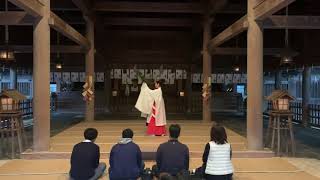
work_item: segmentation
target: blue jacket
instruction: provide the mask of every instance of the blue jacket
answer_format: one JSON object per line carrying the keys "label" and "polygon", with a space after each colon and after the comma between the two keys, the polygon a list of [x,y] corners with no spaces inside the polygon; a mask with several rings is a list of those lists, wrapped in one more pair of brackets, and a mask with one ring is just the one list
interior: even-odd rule
{"label": "blue jacket", "polygon": [[110,165],[109,174],[111,180],[120,179],[136,179],[141,176],[139,175],[141,174],[143,169],[142,160],[142,154],[140,149],[138,145],[130,141],[131,142],[123,143],[119,143],[113,146],[110,155],[109,161]]}

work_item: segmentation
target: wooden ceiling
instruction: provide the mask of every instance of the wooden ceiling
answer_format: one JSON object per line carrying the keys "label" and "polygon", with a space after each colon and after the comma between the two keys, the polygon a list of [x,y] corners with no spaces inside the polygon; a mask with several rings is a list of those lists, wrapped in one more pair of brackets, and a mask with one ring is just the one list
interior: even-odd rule
{"label": "wooden ceiling", "polygon": [[[82,14],[94,16],[96,20],[95,46],[97,50],[96,64],[97,70],[103,70],[104,65],[112,63],[123,64],[130,63],[159,64],[163,63],[182,64],[197,64],[201,67],[202,25],[204,16],[208,11],[214,19],[212,26],[212,36],[215,37],[246,14],[246,0],[142,0],[51,0],[51,10],[62,19],[83,35],[85,34],[85,22]],[[298,65],[307,64],[319,64],[320,60],[316,46],[320,39],[320,17],[320,2],[313,0],[297,0],[289,6],[290,18],[288,22],[290,27],[290,45],[301,54],[295,59]],[[9,11],[16,13],[21,10],[20,25],[9,25],[10,45],[14,45],[18,50],[17,62],[21,66],[32,67],[32,56],[22,54],[29,54],[32,47],[32,34],[31,17],[23,15],[23,11],[9,2]],[[279,59],[271,55],[284,46],[284,9],[276,11],[273,17],[265,20],[264,27],[265,65],[266,69],[273,69],[279,65]],[[219,48],[213,50],[213,67],[229,69],[231,64],[239,63],[246,67],[246,33],[241,31],[238,35],[223,42]],[[59,35],[60,45],[65,45],[64,48],[53,46],[57,44],[57,34],[56,30],[51,30],[52,58],[53,63],[57,51],[64,53],[64,59],[67,67],[84,67],[84,60],[83,55],[75,52],[82,50],[74,42],[64,35]],[[0,26],[0,44],[4,44],[4,26]],[[4,1],[0,1],[0,10],[4,12]],[[7,21],[0,13],[0,22]]]}

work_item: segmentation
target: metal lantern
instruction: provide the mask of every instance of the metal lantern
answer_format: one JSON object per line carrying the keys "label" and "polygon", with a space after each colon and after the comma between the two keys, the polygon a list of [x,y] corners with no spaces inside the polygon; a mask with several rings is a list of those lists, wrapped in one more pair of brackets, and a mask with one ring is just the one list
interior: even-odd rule
{"label": "metal lantern", "polygon": [[7,48],[5,49],[0,51],[0,60],[2,63],[6,63],[13,62],[15,60],[14,51],[9,48]]}
{"label": "metal lantern", "polygon": [[115,97],[119,94],[118,93],[115,89],[113,92],[112,90],[112,96]]}
{"label": "metal lantern", "polygon": [[[5,49],[2,49],[0,52],[0,60],[1,64],[5,64],[10,63],[15,61],[15,57],[13,49],[12,50],[9,46],[9,32],[8,25],[5,25]],[[8,9],[8,1],[5,1],[5,10],[7,13]]]}
{"label": "metal lantern", "polygon": [[233,67],[233,71],[238,72],[240,71],[240,67],[237,65]]}
{"label": "metal lantern", "polygon": [[57,62],[56,65],[56,69],[62,69],[62,63],[61,62]]}
{"label": "metal lantern", "polygon": [[288,5],[286,8],[286,23],[287,25],[285,31],[285,47],[280,53],[281,60],[280,61],[280,66],[290,66],[294,63],[293,58],[294,57],[298,55],[299,53],[290,48],[289,43],[289,37],[288,20]]}

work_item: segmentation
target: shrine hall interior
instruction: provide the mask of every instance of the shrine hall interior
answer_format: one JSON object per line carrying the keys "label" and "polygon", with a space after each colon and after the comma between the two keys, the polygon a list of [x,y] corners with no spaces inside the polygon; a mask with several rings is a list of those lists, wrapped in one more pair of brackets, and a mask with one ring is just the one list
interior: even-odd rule
{"label": "shrine hall interior", "polygon": [[[12,115],[12,119],[19,119],[20,125],[28,143],[22,148],[19,141],[19,152],[12,147],[0,145],[0,150],[12,152],[9,156],[5,153],[0,155],[1,160],[16,155],[23,159],[67,159],[70,155],[71,148],[76,138],[65,142],[62,137],[88,126],[96,126],[107,132],[124,124],[138,128],[143,153],[148,155],[156,153],[148,140],[142,140],[145,120],[135,106],[141,86],[144,81],[153,89],[155,80],[163,80],[162,89],[168,123],[180,122],[192,132],[192,125],[197,126],[196,135],[186,134],[192,136],[204,136],[203,131],[213,124],[222,124],[233,137],[236,158],[262,158],[271,159],[273,165],[278,163],[272,158],[276,156],[289,156],[288,147],[292,152],[292,156],[302,158],[302,164],[310,162],[303,158],[314,158],[318,161],[320,157],[320,55],[319,47],[320,37],[320,1],[313,0],[120,0],[0,0],[0,138],[14,142],[13,137],[19,138],[19,134],[1,135],[7,127],[8,99],[13,99],[17,106],[10,104],[17,116]],[[286,135],[287,153],[281,154],[280,143],[280,120],[285,115],[285,130],[289,132],[290,138]],[[271,173],[270,178],[287,180],[291,175],[281,174],[271,166],[260,171]],[[201,158],[202,148],[189,139],[192,158]],[[256,171],[247,167],[241,159],[238,167],[246,167],[243,176],[237,175],[238,179],[252,176],[245,173]],[[313,170],[297,169],[319,177],[320,164]],[[2,170],[0,164],[0,175],[14,172],[7,169]],[[107,156],[109,152],[109,145],[100,153]],[[277,129],[279,133],[277,141],[273,141]],[[112,135],[107,144],[119,136]],[[193,167],[201,162],[193,159]],[[283,171],[290,173],[294,172],[284,167]],[[272,145],[268,143],[272,133]],[[309,179],[303,174],[300,179]],[[289,162],[299,164],[300,160]],[[256,174],[254,179],[262,178]],[[261,164],[268,165],[263,159]],[[273,146],[275,142],[279,142],[278,146]]]}

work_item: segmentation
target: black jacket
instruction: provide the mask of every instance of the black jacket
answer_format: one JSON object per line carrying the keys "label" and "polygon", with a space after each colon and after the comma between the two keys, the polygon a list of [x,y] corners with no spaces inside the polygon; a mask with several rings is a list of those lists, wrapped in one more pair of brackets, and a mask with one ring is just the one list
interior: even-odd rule
{"label": "black jacket", "polygon": [[99,165],[100,153],[99,146],[91,142],[82,142],[77,144],[76,144],[73,149],[71,157],[71,166],[70,175],[73,179],[78,180],[85,180],[89,179],[94,176],[95,170],[98,166]]}
{"label": "black jacket", "polygon": [[176,140],[169,140],[169,141],[160,145],[157,151],[156,158],[157,166],[159,170],[160,173],[165,172],[166,172],[172,175],[175,175],[183,170],[188,170],[189,168],[189,150],[187,146],[183,144]]}

